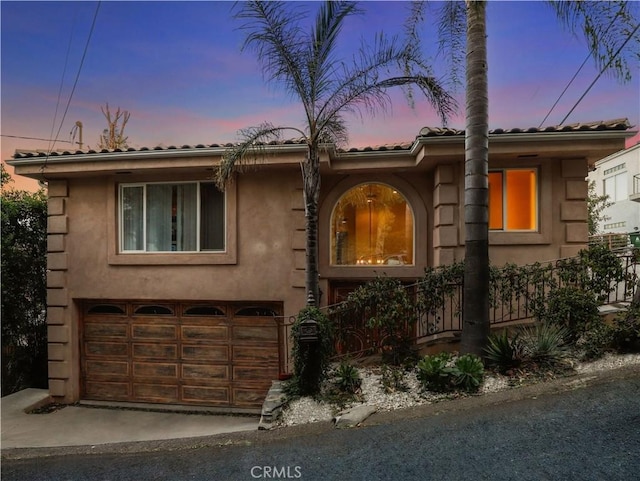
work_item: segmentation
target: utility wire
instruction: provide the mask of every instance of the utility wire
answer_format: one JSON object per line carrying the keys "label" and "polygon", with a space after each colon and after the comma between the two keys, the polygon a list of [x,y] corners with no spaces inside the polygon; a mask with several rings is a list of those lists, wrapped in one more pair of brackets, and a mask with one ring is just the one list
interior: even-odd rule
{"label": "utility wire", "polygon": [[636,33],[640,27],[640,22],[631,33],[625,41],[616,52],[610,59],[608,63],[604,66],[596,77],[593,81],[588,87],[583,94],[577,101],[566,116],[562,120],[559,125],[563,125],[564,123],[571,114],[588,93],[593,86],[615,59],[626,45]]}
{"label": "utility wire", "polygon": [[97,17],[101,3],[102,2],[98,1],[94,15],[91,27],[85,46],[81,60],[68,101],[62,118],[52,146],[45,158],[41,171],[46,167],[50,152],[52,151],[59,136],[71,103],[79,78],[86,56],[90,42],[95,26]]}
{"label": "utility wire", "polygon": [[[594,50],[590,50],[585,59],[574,75],[566,86],[553,105],[538,127],[541,128],[547,119],[559,102],[571,85],[587,62],[594,52]],[[606,31],[610,30],[613,25],[615,21],[622,12],[624,8],[624,4],[615,16],[614,16],[606,30]],[[562,125],[562,122],[559,124]]]}
{"label": "utility wire", "polygon": [[591,56],[592,52],[590,51],[587,55],[585,59],[574,75],[557,99],[544,118],[538,126],[539,130],[543,125],[552,112],[559,102],[571,85],[576,78]]}
{"label": "utility wire", "polygon": [[58,92],[56,105],[54,113],[54,117],[52,123],[49,144],[47,148],[48,152],[52,151],[53,146],[52,141],[55,145],[55,140],[53,137],[57,119],[58,111],[61,99],[69,58],[72,44],[73,44],[73,33],[75,29],[78,9],[75,9],[72,23],[70,36],[63,69],[62,75]]}
{"label": "utility wire", "polygon": [[[1,137],[5,137],[12,138],[20,139],[37,140],[51,142],[55,140],[53,139],[38,138],[34,137],[19,136],[4,134],[0,134]],[[56,141],[58,142],[73,143],[72,141],[60,140]]]}

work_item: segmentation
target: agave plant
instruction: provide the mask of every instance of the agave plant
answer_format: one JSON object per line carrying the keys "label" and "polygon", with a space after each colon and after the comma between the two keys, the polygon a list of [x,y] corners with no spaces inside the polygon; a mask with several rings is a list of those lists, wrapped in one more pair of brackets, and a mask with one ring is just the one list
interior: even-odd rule
{"label": "agave plant", "polygon": [[520,335],[527,360],[541,365],[552,366],[556,366],[562,363],[567,357],[569,353],[566,343],[570,333],[566,327],[548,323],[541,323],[534,326],[526,327],[521,330]]}
{"label": "agave plant", "polygon": [[478,390],[483,379],[484,373],[484,367],[480,358],[472,354],[466,354],[458,358],[455,363],[455,367],[456,371],[454,377],[453,383],[458,387],[467,392],[473,392]]}
{"label": "agave plant", "polygon": [[511,369],[518,367],[523,362],[523,347],[518,331],[511,337],[506,329],[500,333],[491,335],[488,342],[488,345],[485,349],[485,356],[488,362],[498,368],[499,371],[504,373]]}

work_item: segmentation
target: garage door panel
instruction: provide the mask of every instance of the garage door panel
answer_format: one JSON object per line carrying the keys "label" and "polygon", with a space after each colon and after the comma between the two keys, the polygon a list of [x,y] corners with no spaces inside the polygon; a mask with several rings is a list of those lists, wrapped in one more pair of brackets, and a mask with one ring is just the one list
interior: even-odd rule
{"label": "garage door panel", "polygon": [[187,402],[201,404],[216,406],[229,406],[231,403],[231,391],[228,385],[223,386],[215,386],[211,387],[197,386],[182,386],[182,399]]}
{"label": "garage door panel", "polygon": [[132,354],[134,359],[149,358],[154,358],[164,360],[170,359],[173,360],[178,360],[178,347],[176,344],[138,343],[132,343]]}
{"label": "garage door panel", "polygon": [[230,379],[229,374],[230,370],[228,365],[195,364],[182,364],[182,378],[185,382],[204,381],[225,381]]}
{"label": "garage door panel", "polygon": [[127,382],[111,382],[89,381],[84,384],[86,398],[91,399],[125,401],[131,399],[130,384]]}
{"label": "garage door panel", "polygon": [[277,345],[268,347],[246,346],[233,346],[232,349],[234,362],[244,362],[266,364],[278,366],[278,356]]}
{"label": "garage door panel", "polygon": [[268,327],[264,326],[251,326],[233,325],[233,341],[255,341],[259,342],[272,341],[277,342],[278,337],[277,330],[275,326]]}
{"label": "garage door panel", "polygon": [[84,342],[84,348],[85,352],[88,357],[121,357],[128,358],[129,354],[128,345],[124,343],[93,341]]}
{"label": "garage door panel", "polygon": [[130,374],[129,363],[125,361],[116,361],[94,360],[86,360],[84,365],[87,375],[94,377],[104,377],[108,376],[113,377],[122,377],[127,378]]}
{"label": "garage door panel", "polygon": [[194,326],[182,326],[181,331],[181,337],[183,341],[194,342],[226,341],[229,339],[229,331],[228,327],[223,325],[211,326]]}
{"label": "garage door panel", "polygon": [[134,378],[146,378],[150,379],[159,378],[165,378],[178,381],[178,363],[165,363],[155,362],[151,363],[135,362],[133,364],[133,373]]}
{"label": "garage door panel", "polygon": [[233,381],[249,381],[253,380],[276,379],[278,375],[278,367],[276,366],[271,367],[243,366],[233,366],[232,371]]}
{"label": "garage door panel", "polygon": [[133,382],[133,395],[134,399],[142,401],[161,402],[167,403],[179,401],[179,389],[177,385],[173,385],[154,383],[155,384],[145,383],[137,383]]}
{"label": "garage door panel", "polygon": [[95,322],[84,323],[84,338],[88,340],[94,339],[115,338],[124,340],[128,338],[129,326],[125,321],[115,323]]}
{"label": "garage door panel", "polygon": [[178,339],[178,328],[174,325],[160,325],[134,324],[132,327],[132,339],[136,340],[141,339],[146,340],[148,339],[165,340],[169,341]]}
{"label": "garage door panel", "polygon": [[228,362],[229,356],[229,345],[182,345],[182,359],[190,361],[195,360],[218,362]]}

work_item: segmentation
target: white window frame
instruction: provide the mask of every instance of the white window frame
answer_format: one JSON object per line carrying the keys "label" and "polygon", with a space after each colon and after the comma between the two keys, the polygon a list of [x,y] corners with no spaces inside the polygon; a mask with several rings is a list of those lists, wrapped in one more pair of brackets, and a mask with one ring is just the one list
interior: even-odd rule
{"label": "white window frame", "polygon": [[[118,197],[117,201],[118,213],[118,252],[123,255],[136,254],[154,255],[159,254],[170,254],[174,255],[210,253],[223,253],[227,252],[227,196],[226,192],[222,192],[223,196],[223,220],[222,224],[224,247],[221,249],[211,249],[201,250],[200,246],[201,208],[201,184],[205,183],[210,184],[214,182],[206,181],[177,181],[175,182],[151,182],[121,183],[118,187]],[[142,245],[146,247],[147,243],[146,213],[147,215],[147,185],[171,185],[196,184],[196,250],[190,251],[149,251],[145,249],[141,250],[124,250],[124,231],[122,209],[122,198],[124,188],[130,188],[143,187],[142,212],[142,220],[143,224],[142,229],[143,240]]]}
{"label": "white window frame", "polygon": [[[612,175],[609,175],[603,179],[603,193],[609,197],[609,201],[614,202],[619,202],[628,199],[629,194],[628,177],[628,172],[625,170],[620,173],[620,169],[609,169],[616,174]],[[618,182],[618,178],[624,176],[624,195],[619,195]],[[613,181],[613,195],[607,191],[607,181]],[[624,167],[625,163],[620,165]]]}

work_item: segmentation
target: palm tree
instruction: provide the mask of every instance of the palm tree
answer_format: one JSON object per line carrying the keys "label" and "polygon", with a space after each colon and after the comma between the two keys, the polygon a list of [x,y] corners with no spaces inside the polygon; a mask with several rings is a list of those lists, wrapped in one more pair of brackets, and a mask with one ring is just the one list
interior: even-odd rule
{"label": "palm tree", "polygon": [[[465,175],[465,260],[463,314],[463,328],[460,351],[483,355],[489,332],[489,302],[488,207],[488,92],[486,22],[486,2],[473,0],[444,2],[437,17],[441,48],[451,62],[453,82],[458,82],[457,68],[461,62],[461,53],[466,45],[466,86]],[[629,80],[631,72],[628,61],[640,58],[638,22],[633,15],[628,1],[601,2],[597,1],[546,1],[554,10],[561,23],[573,33],[581,32],[585,38],[597,67],[602,71],[608,71],[620,80]],[[413,45],[419,45],[420,37],[417,26],[423,18],[427,2],[413,2],[406,28]]]}
{"label": "palm tree", "polygon": [[306,280],[307,304],[316,306],[319,300],[317,231],[320,186],[319,159],[322,146],[330,142],[340,144],[347,141],[347,127],[343,114],[348,113],[362,114],[363,110],[372,115],[388,107],[390,101],[386,91],[393,87],[405,87],[408,99],[412,98],[411,86],[417,88],[438,112],[444,123],[456,106],[454,100],[433,76],[421,58],[419,50],[379,34],[373,46],[360,49],[356,60],[351,63],[336,58],[338,37],[347,18],[361,12],[354,3],[330,1],[320,4],[315,19],[307,33],[299,23],[308,16],[301,6],[277,2],[250,1],[238,4],[235,17],[243,21],[242,29],[246,34],[243,49],[249,47],[255,51],[267,80],[277,83],[299,100],[304,113],[304,127],[276,126],[267,123],[240,131],[242,141],[226,152],[217,171],[217,183],[223,189],[240,166],[248,162],[255,162],[264,152],[264,145],[286,131],[294,132],[303,139],[307,147],[307,154],[300,162],[302,170],[306,236]]}

